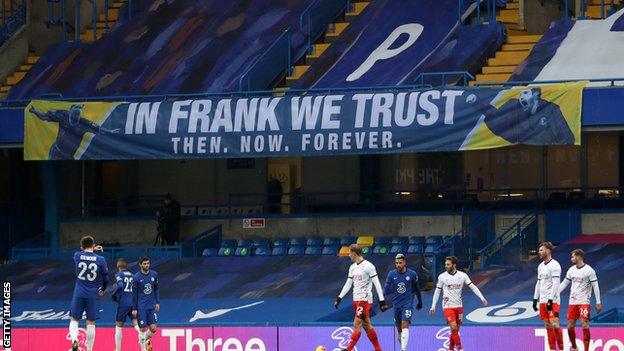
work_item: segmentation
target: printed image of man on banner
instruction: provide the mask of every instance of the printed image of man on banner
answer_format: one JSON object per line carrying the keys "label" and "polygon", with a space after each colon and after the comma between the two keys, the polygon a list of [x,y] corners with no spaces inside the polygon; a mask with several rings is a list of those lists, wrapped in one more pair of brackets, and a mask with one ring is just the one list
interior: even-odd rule
{"label": "printed image of man on banner", "polygon": [[120,129],[107,129],[96,123],[83,117],[84,104],[71,104],[68,109],[50,109],[44,112],[31,104],[27,111],[41,121],[58,123],[58,131],[54,142],[49,149],[48,160],[58,160],[77,159],[75,155],[81,145],[83,138],[86,133],[97,134],[116,134],[120,132]]}
{"label": "printed image of man on banner", "polygon": [[481,149],[491,147],[492,142],[504,140],[506,144],[543,145],[580,145],[580,123],[575,122],[580,120],[582,91],[587,82],[561,84],[556,90],[550,89],[547,96],[543,92],[550,87],[542,86],[518,87],[502,91],[490,102],[477,100],[475,95],[469,96],[467,100],[482,116],[479,122],[466,139],[461,149]]}

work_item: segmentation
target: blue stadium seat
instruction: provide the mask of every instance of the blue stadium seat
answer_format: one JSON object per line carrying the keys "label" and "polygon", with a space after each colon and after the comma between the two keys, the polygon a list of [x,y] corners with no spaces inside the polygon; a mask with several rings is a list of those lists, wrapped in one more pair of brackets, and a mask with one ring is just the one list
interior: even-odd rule
{"label": "blue stadium seat", "polygon": [[289,239],[281,238],[277,239],[276,238],[273,242],[273,247],[287,247],[289,242]]}
{"label": "blue stadium seat", "polygon": [[355,243],[357,239],[356,237],[344,237],[340,238],[340,245],[343,246],[347,246]]}
{"label": "blue stadium seat", "polygon": [[271,255],[274,256],[283,256],[287,254],[287,250],[286,246],[277,246],[272,249]]}
{"label": "blue stadium seat", "polygon": [[208,257],[215,256],[217,255],[219,250],[215,248],[207,248],[203,250],[202,255]]}
{"label": "blue stadium seat", "polygon": [[438,245],[432,244],[428,244],[425,248],[424,254],[425,253],[434,253]]}
{"label": "blue stadium seat", "polygon": [[340,244],[340,239],[339,239],[335,237],[325,237],[323,240],[323,246],[339,246]]}
{"label": "blue stadium seat", "polygon": [[251,245],[251,241],[247,239],[239,239],[237,242],[237,246],[240,247],[250,247]]}
{"label": "blue stadium seat", "polygon": [[422,244],[416,244],[414,245],[409,245],[408,248],[407,253],[410,254],[423,254],[424,252],[424,245]]}
{"label": "blue stadium seat", "polygon": [[238,246],[238,244],[236,240],[232,239],[225,239],[227,240],[222,240],[221,245],[221,247],[225,247],[234,248]]}
{"label": "blue stadium seat", "polygon": [[218,252],[218,256],[231,256],[234,254],[235,250],[234,248],[230,247],[221,247]]}
{"label": "blue stadium seat", "polygon": [[305,246],[306,243],[306,239],[302,237],[295,237],[290,239],[289,244],[291,246]]}
{"label": "blue stadium seat", "polygon": [[374,242],[375,245],[381,245],[386,246],[391,244],[393,238],[391,237],[385,236],[383,237],[375,237]]}
{"label": "blue stadium seat", "polygon": [[387,254],[389,251],[387,246],[383,245],[376,245],[373,249],[373,254]]}
{"label": "blue stadium seat", "polygon": [[262,246],[254,248],[253,253],[256,256],[267,256],[271,255],[271,251],[268,246]]}
{"label": "blue stadium seat", "polygon": [[235,252],[235,256],[249,256],[251,251],[249,247],[238,247]]}
{"label": "blue stadium seat", "polygon": [[408,242],[409,245],[422,245],[424,246],[426,242],[426,238],[423,236],[410,236]]}
{"label": "blue stadium seat", "polygon": [[408,245],[409,239],[408,237],[402,236],[396,236],[398,237],[393,237],[391,243],[393,245]]}
{"label": "blue stadium seat", "polygon": [[426,240],[426,244],[429,245],[433,244],[438,245],[443,241],[443,236],[439,235],[435,235],[431,236],[428,236]]}
{"label": "blue stadium seat", "polygon": [[407,250],[407,246],[405,245],[393,245],[390,249],[390,253],[392,254],[396,254],[401,253],[406,254]]}
{"label": "blue stadium seat", "polygon": [[287,254],[290,255],[303,255],[305,254],[305,250],[304,246],[293,246],[289,248]]}
{"label": "blue stadium seat", "polygon": [[323,239],[319,237],[309,237],[306,242],[306,246],[321,246],[323,243]]}
{"label": "blue stadium seat", "polygon": [[340,247],[338,246],[324,246],[322,250],[322,255],[337,255],[339,251]]}
{"label": "blue stadium seat", "polygon": [[266,247],[270,246],[269,245],[269,240],[265,238],[260,238],[252,240],[251,246],[255,248]]}
{"label": "blue stadium seat", "polygon": [[320,246],[307,246],[305,250],[305,255],[321,255],[322,253],[322,247]]}

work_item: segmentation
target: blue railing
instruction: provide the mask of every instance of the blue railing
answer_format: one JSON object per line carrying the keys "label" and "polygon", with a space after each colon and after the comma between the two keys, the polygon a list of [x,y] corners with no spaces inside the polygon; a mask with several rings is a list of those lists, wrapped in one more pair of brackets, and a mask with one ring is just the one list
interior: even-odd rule
{"label": "blue railing", "polygon": [[280,35],[263,54],[258,57],[241,76],[239,80],[239,91],[245,91],[259,90],[266,89],[281,73],[290,71],[292,64],[292,53],[290,29],[285,29]]}
{"label": "blue railing", "polygon": [[27,18],[27,4],[26,0],[10,0],[7,7],[5,0],[0,0],[1,5],[0,8],[1,12],[0,33],[0,46],[4,43],[23,26],[26,24]]}
{"label": "blue railing", "polygon": [[300,30],[307,38],[307,46],[310,53],[312,49],[312,43],[319,38],[321,34],[327,30],[328,25],[334,21],[337,16],[349,9],[350,5],[350,0],[315,0],[301,13],[299,20]]}
{"label": "blue railing", "polygon": [[[429,86],[447,86],[447,79],[454,79],[454,81],[460,80],[464,86],[468,86],[468,82],[476,78],[470,73],[466,71],[450,71],[446,72],[427,72],[419,74],[415,80],[419,85],[424,87]],[[435,80],[435,84],[430,84],[430,80]],[[442,84],[438,84],[439,81]]]}
{"label": "blue railing", "polygon": [[[458,23],[464,23],[467,17],[468,17],[474,12],[476,12],[476,23],[479,24],[483,23],[483,21],[492,22],[496,20],[496,0],[458,0]],[[485,2],[486,12],[487,10],[487,16],[481,16],[481,8]],[[469,4],[467,9],[464,11],[464,4]]]}
{"label": "blue railing", "polygon": [[[524,232],[529,228],[537,224],[537,213],[538,207],[542,205],[539,204],[513,224],[504,232],[483,248],[480,252],[480,265],[483,269],[492,263],[491,260],[496,260],[497,264],[504,264],[506,244],[507,245],[516,239],[520,240],[520,248],[517,253],[517,260],[520,260],[522,255],[528,255],[528,249],[527,245],[532,245],[526,243]],[[534,242],[531,244],[534,245],[538,243]],[[536,230],[538,228],[532,228]]]}
{"label": "blue railing", "polygon": [[481,82],[483,83],[476,82],[472,84],[476,87],[497,86],[516,86],[534,84],[548,84],[565,83],[581,81],[588,81],[591,83],[598,83],[602,82],[609,83],[610,86],[616,86],[616,83],[622,83],[624,86],[624,78],[601,78],[595,79],[589,78],[587,79],[581,79],[559,80],[553,80],[531,81],[518,81],[496,82]]}

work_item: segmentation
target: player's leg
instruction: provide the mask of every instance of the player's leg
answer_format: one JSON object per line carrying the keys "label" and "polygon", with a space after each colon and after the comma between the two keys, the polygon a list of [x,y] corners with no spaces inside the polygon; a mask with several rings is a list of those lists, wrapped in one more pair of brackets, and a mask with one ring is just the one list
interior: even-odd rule
{"label": "player's leg", "polygon": [[72,344],[72,350],[78,350],[78,342],[79,326],[79,322],[86,308],[85,299],[81,298],[74,297],[71,302],[70,313],[69,333]]}
{"label": "player's leg", "polygon": [[547,337],[550,351],[556,350],[556,340],[555,331],[551,323],[551,315],[547,309],[546,303],[540,303],[539,308],[539,314],[540,318],[543,322],[547,333]]}
{"label": "player's leg", "polygon": [[363,320],[362,326],[366,332],[368,338],[373,345],[375,351],[381,351],[381,347],[379,343],[378,336],[375,330],[372,325],[370,318],[371,317],[367,314]]}
{"label": "player's leg", "polygon": [[401,322],[401,330],[400,337],[401,351],[407,351],[408,347],[409,339],[409,333],[410,321],[406,320],[405,320]]}
{"label": "player's leg", "polygon": [[147,314],[147,318],[146,322],[149,326],[145,334],[145,340],[146,350],[150,351],[152,347],[151,340],[152,336],[156,333],[157,325],[157,315],[155,311],[154,310],[150,310]]}
{"label": "player's leg", "polygon": [[95,322],[99,317],[99,299],[87,299],[86,304],[87,330],[86,328],[86,345],[88,351],[92,351],[95,339],[96,329]]}
{"label": "player's leg", "polygon": [[461,340],[460,338],[459,331],[463,316],[463,308],[455,308],[451,309],[453,316],[453,320],[449,324],[451,331],[451,336],[452,342],[458,350],[462,350]]}
{"label": "player's leg", "polygon": [[[346,351],[350,351],[354,348],[358,341],[361,335],[362,322],[361,318],[357,316],[357,312],[356,310],[356,315],[354,318],[353,327],[353,331],[350,338],[350,341],[346,349]],[[356,306],[354,303],[354,308],[355,310]]]}
{"label": "player's leg", "polygon": [[590,349],[591,336],[590,331],[589,322],[589,318],[581,318],[581,322],[583,333],[583,339],[584,349],[585,351],[589,351]]}
{"label": "player's leg", "polygon": [[556,342],[558,346],[560,351],[564,351],[563,339],[563,335],[559,320],[558,314],[557,312],[557,317],[553,317],[551,320],[551,324],[554,330],[556,339]]}
{"label": "player's leg", "polygon": [[122,344],[123,330],[124,322],[116,321],[115,325],[115,350],[117,351],[121,351]]}
{"label": "player's leg", "polygon": [[141,350],[141,351],[145,351],[145,336],[148,325],[146,321],[147,319],[147,311],[143,309],[139,308],[137,311],[137,317],[139,329],[140,329],[139,334],[139,343]]}
{"label": "player's leg", "polygon": [[576,351],[577,349],[575,328],[576,324],[576,319],[568,319],[567,329],[572,351]]}
{"label": "player's leg", "polygon": [[402,314],[402,309],[394,307],[394,321],[397,332],[397,338],[400,345],[401,342],[402,320],[401,316]]}

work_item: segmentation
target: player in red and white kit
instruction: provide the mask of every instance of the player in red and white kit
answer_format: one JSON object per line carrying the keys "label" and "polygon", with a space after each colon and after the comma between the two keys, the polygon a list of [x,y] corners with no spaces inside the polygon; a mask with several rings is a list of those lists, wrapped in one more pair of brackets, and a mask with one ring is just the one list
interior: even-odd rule
{"label": "player in red and white kit", "polygon": [[384,299],[382,287],[374,265],[362,257],[362,249],[358,244],[354,244],[349,247],[349,256],[353,264],[350,266],[347,280],[333,306],[337,309],[341,301],[353,286],[353,307],[355,315],[354,322],[354,329],[351,335],[350,342],[345,351],[352,351],[361,335],[361,328],[364,328],[369,339],[373,345],[376,351],[381,351],[381,349],[376,332],[371,323],[370,312],[373,301],[372,287],[374,284],[382,312],[388,308]]}
{"label": "player in red and white kit", "polygon": [[533,309],[539,312],[540,319],[544,322],[547,332],[548,341],[550,350],[555,351],[558,344],[559,350],[563,350],[563,337],[559,322],[560,302],[559,297],[559,293],[561,270],[561,266],[556,260],[552,258],[552,252],[555,246],[549,242],[540,243],[539,250],[539,255],[543,262],[539,264],[537,281],[535,288],[533,304]]}
{"label": "player in red and white kit", "polygon": [[592,293],[592,287],[595,294],[596,303],[595,307],[597,312],[600,313],[602,309],[599,286],[597,276],[593,268],[584,262],[584,250],[577,249],[571,252],[571,259],[573,266],[568,269],[566,276],[559,288],[559,294],[571,283],[568,313],[568,334],[572,347],[572,351],[578,350],[576,342],[576,336],[575,331],[576,321],[580,318],[582,326],[584,350],[588,351],[591,339],[590,334],[589,323],[591,307],[590,306],[590,301]]}
{"label": "player in red and white kit", "polygon": [[478,288],[470,279],[466,273],[457,270],[458,259],[454,256],[450,256],[445,258],[445,266],[446,272],[439,275],[430,311],[431,315],[435,314],[437,304],[441,290],[443,295],[443,312],[445,319],[451,330],[451,334],[449,351],[453,351],[456,346],[458,350],[462,350],[461,340],[459,334],[459,330],[462,320],[463,315],[462,292],[464,285],[467,285],[482,302],[485,307],[488,303]]}

